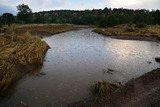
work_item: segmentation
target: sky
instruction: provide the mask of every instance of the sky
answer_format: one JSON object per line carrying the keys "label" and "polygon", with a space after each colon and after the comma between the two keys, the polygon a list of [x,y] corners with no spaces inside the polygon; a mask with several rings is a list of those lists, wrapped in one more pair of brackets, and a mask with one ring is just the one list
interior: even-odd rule
{"label": "sky", "polygon": [[160,9],[160,0],[0,0],[0,15],[6,12],[13,13],[15,16],[17,12],[16,6],[19,4],[26,4],[31,8],[33,12],[43,11],[52,10],[57,10],[64,9],[77,10],[94,9],[104,9],[105,7],[112,8],[121,8],[138,9],[146,9],[153,10],[151,9],[157,10],[155,9]]}

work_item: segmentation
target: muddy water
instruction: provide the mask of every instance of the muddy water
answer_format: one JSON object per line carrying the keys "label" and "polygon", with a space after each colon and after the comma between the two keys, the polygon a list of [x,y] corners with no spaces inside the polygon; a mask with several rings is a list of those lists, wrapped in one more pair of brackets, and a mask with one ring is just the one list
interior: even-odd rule
{"label": "muddy water", "polygon": [[[63,107],[72,102],[77,101],[89,96],[89,85],[94,82],[102,79],[107,80],[113,82],[119,81],[120,82],[126,82],[132,78],[134,78],[154,69],[160,67],[160,65],[154,61],[154,58],[160,55],[160,44],[155,42],[138,41],[128,40],[121,40],[109,38],[95,33],[91,31],[93,29],[84,29],[86,30],[73,31],[65,33],[58,34],[51,37],[44,38],[51,48],[47,53],[43,67],[38,71],[42,74],[32,75],[28,75],[19,81],[15,90],[14,94],[8,99],[4,100],[0,102],[0,106],[9,107],[17,107],[26,105],[29,107]],[[108,69],[112,69],[114,71],[111,73],[102,73]]]}

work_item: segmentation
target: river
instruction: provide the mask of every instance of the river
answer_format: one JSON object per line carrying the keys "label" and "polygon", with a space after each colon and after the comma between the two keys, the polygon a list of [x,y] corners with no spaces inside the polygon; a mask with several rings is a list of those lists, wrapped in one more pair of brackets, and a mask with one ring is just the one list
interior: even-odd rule
{"label": "river", "polygon": [[[50,37],[45,37],[43,40],[52,48],[48,50],[46,55],[43,67],[39,70],[43,75],[38,74],[36,75],[27,75],[18,82],[16,87],[12,96],[0,102],[0,107],[19,107],[23,105],[27,105],[29,107],[64,107],[73,102],[80,100],[89,96],[89,86],[93,83],[97,81],[106,80],[112,82],[120,82],[124,83],[131,79],[139,76],[156,68],[160,68],[160,64],[155,62],[155,57],[160,56],[160,44],[155,42],[142,41],[132,40],[123,40],[110,38],[96,33],[92,32],[92,29],[84,29],[82,30],[72,31],[55,35]],[[114,71],[111,73],[104,73],[106,70],[111,69]]]}

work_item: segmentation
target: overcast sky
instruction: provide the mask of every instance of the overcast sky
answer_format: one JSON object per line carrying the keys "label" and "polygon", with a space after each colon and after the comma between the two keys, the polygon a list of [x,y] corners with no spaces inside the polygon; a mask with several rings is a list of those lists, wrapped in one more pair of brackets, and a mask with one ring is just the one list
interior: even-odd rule
{"label": "overcast sky", "polygon": [[14,14],[16,14],[16,7],[18,4],[22,4],[22,3],[26,4],[31,8],[33,12],[51,10],[67,9],[76,10],[93,9],[99,9],[99,8],[103,9],[104,7],[113,8],[121,8],[138,9],[143,9],[143,8],[152,10],[153,9],[160,9],[160,0],[0,0],[0,14],[1,14],[5,12],[10,12]]}

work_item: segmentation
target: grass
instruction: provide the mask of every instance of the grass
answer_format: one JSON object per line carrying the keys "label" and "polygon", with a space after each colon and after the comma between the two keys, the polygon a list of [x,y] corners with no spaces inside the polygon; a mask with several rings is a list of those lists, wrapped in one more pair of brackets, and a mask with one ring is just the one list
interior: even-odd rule
{"label": "grass", "polygon": [[23,34],[27,32],[31,33],[33,35],[42,37],[44,36],[48,36],[64,32],[78,29],[82,27],[85,27],[83,26],[74,25],[68,24],[62,24],[64,25],[58,24],[30,24],[22,25],[14,24],[9,27],[7,26],[2,26],[4,27],[0,29],[0,32],[4,32],[8,33],[13,32],[18,35]]}
{"label": "grass", "polygon": [[103,74],[104,76],[107,72],[107,74],[112,74],[114,71],[115,70],[109,69],[106,70],[106,69],[103,70]]}
{"label": "grass", "polygon": [[30,65],[34,66],[37,65],[41,65],[45,56],[45,54],[47,51],[49,47],[47,44],[38,37],[36,37],[27,32],[27,33],[19,35],[11,34],[13,35],[7,36],[1,36],[0,39],[0,91],[4,91],[5,90],[17,80],[19,75],[18,76],[18,72],[16,68],[19,65]]}
{"label": "grass", "polygon": [[136,25],[117,25],[119,26],[104,28],[98,28],[94,30],[96,32],[100,34],[102,34],[108,36],[126,36],[139,37],[137,36],[144,37],[154,37],[159,38],[160,36],[160,26],[156,25],[152,25],[148,26],[146,25],[145,27],[141,27],[140,29],[140,27],[136,27]]}
{"label": "grass", "polygon": [[109,94],[111,90],[117,87],[120,87],[118,85],[111,83],[110,83],[106,81],[99,81],[94,84],[90,86],[90,90],[91,90],[93,96],[96,96],[96,98],[101,99],[102,99],[106,98]]}
{"label": "grass", "polygon": [[90,86],[90,90],[93,96],[93,98],[96,102],[99,101],[97,102],[105,101],[105,99],[108,99],[109,101],[109,95],[111,91],[114,91],[112,90],[122,86],[124,85],[118,82],[114,83],[110,83],[110,82],[104,80],[105,73],[106,74],[111,74],[115,71],[111,69],[103,69],[103,75],[102,80],[95,83]]}
{"label": "grass", "polygon": [[8,88],[10,84],[11,84],[16,81],[18,77],[18,72],[17,74],[14,64],[12,62],[11,63],[9,59],[3,58],[1,56],[0,61],[0,90],[2,90],[2,91]]}

